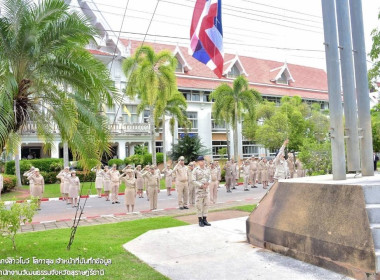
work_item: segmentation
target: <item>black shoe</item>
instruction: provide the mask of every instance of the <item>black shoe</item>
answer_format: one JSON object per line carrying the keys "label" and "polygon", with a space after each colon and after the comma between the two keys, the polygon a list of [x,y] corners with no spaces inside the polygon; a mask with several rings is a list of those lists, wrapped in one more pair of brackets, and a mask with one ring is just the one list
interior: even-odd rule
{"label": "black shoe", "polygon": [[114,203],[121,204],[119,203],[121,202],[117,201]]}
{"label": "black shoe", "polygon": [[257,188],[257,186],[251,186],[251,188]]}
{"label": "black shoe", "polygon": [[186,206],[182,207],[185,209],[190,209]]}
{"label": "black shoe", "polygon": [[244,191],[249,191],[249,189],[244,189]]}
{"label": "black shoe", "polygon": [[231,188],[234,189],[236,189],[236,187]]}
{"label": "black shoe", "polygon": [[207,217],[203,217],[203,224],[206,226],[211,226],[211,225],[209,222],[208,224]]}
{"label": "black shoe", "polygon": [[198,217],[199,221],[199,225],[200,227],[204,227],[204,222],[202,217]]}
{"label": "black shoe", "polygon": [[115,204],[115,202],[112,202],[112,204]]}
{"label": "black shoe", "polygon": [[179,207],[180,210],[184,210],[184,207]]}

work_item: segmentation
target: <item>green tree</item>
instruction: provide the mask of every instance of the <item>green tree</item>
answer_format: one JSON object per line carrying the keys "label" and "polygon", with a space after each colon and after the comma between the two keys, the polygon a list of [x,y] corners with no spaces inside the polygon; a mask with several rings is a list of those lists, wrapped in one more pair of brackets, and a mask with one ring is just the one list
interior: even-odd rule
{"label": "green tree", "polygon": [[185,157],[185,163],[190,163],[188,162],[195,161],[198,157],[198,156],[210,154],[210,151],[201,143],[201,139],[196,135],[192,135],[186,134],[181,138],[179,139],[177,144],[173,144],[172,146],[172,150],[171,157],[173,161],[178,159],[181,155]]}
{"label": "green tree", "polygon": [[[372,47],[370,52],[369,55],[373,63],[373,67],[369,70],[368,77],[371,85],[371,81],[378,81],[380,78],[380,29],[379,27],[374,29],[371,33],[372,39]],[[380,13],[379,11],[378,18],[380,21]],[[379,21],[379,25],[380,27],[380,23]]]}
{"label": "green tree", "polygon": [[380,104],[377,104],[376,106],[371,109],[371,121],[372,131],[373,143],[373,147],[374,151],[379,152],[380,152]]}
{"label": "green tree", "polygon": [[[163,147],[163,157],[164,167],[166,168],[167,163],[166,156],[167,153],[165,144],[166,140],[165,131],[166,133],[166,115],[171,116],[170,123],[172,126],[176,122],[173,120],[177,120],[178,125],[187,127],[187,118],[185,112],[187,107],[187,103],[185,98],[182,93],[178,91],[170,92],[164,92],[160,92],[157,104],[155,120],[156,124],[161,120]],[[166,96],[165,93],[170,94],[170,96]]]}
{"label": "green tree", "polygon": [[232,89],[228,84],[222,84],[214,90],[210,96],[211,99],[214,99],[213,108],[213,113],[217,121],[218,120],[224,120],[232,126],[233,131],[234,153],[234,159],[238,160],[239,151],[238,148],[238,139],[237,128],[238,122],[242,120],[243,114],[248,114],[248,119],[255,121],[254,115],[256,104],[262,101],[260,93],[253,89],[249,89],[249,85],[247,79],[243,76],[239,76],[234,80]]}
{"label": "green tree", "polygon": [[[27,0],[3,0],[1,6],[0,36],[0,151],[4,148],[11,134],[22,132],[26,124],[30,122],[35,123],[38,136],[48,145],[52,143],[53,135],[58,128],[63,139],[67,140],[74,155],[85,165],[92,159],[99,159],[103,151],[109,151],[109,137],[106,117],[98,113],[102,102],[110,105],[117,96],[107,68],[84,48],[97,35],[97,31],[93,28],[88,20],[78,13],[69,11],[69,7],[61,0],[45,0],[39,5]],[[65,86],[70,89],[65,91]]]}
{"label": "green tree", "polygon": [[141,101],[137,109],[138,113],[144,112],[144,109],[148,108],[150,113],[150,123],[152,150],[153,164],[156,164],[155,128],[156,124],[155,118],[160,115],[160,112],[156,112],[159,97],[170,98],[171,94],[177,91],[176,78],[174,73],[177,62],[175,58],[170,52],[165,50],[158,53],[156,53],[151,46],[141,46],[136,51],[135,56],[125,59],[123,63],[123,70],[128,80],[128,84],[126,88],[126,94],[131,97],[137,96]]}

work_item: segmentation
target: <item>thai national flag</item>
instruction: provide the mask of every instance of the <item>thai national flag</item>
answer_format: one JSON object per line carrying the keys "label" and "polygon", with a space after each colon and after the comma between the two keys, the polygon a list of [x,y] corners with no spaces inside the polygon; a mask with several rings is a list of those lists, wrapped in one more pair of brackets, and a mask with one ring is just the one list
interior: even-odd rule
{"label": "thai national flag", "polygon": [[205,64],[220,78],[223,72],[223,62],[224,58],[223,41],[222,21],[221,14],[221,0],[197,0],[194,9],[190,32],[190,43],[189,54],[201,62]]}

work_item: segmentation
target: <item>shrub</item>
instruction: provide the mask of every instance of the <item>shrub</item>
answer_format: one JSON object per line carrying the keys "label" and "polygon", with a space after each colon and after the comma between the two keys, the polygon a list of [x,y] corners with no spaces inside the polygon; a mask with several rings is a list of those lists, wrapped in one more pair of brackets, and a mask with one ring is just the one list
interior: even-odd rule
{"label": "shrub", "polygon": [[163,153],[158,153],[157,152],[156,157],[157,164],[163,163],[164,157],[163,158]]}
{"label": "shrub", "polygon": [[124,160],[125,164],[127,164],[142,165],[144,162],[144,157],[143,155],[135,154],[129,157]]}
{"label": "shrub", "polygon": [[7,175],[3,174],[3,188],[2,192],[10,191],[12,189],[16,187],[16,176],[12,175]]}
{"label": "shrub", "polygon": [[[33,166],[40,169],[40,171],[44,171],[47,172],[51,171],[51,166],[53,163],[56,164],[60,164],[60,166],[63,166],[63,159],[48,158],[44,158],[42,159],[22,160],[20,160],[20,166],[21,174],[28,170]],[[5,165],[5,173],[8,174],[15,175],[15,162],[13,161],[7,161]]]}
{"label": "shrub", "polygon": [[58,172],[54,172],[54,171],[52,172],[41,172],[41,174],[44,178],[44,179],[45,184],[54,184],[58,182],[60,182],[61,181],[57,178],[56,177],[58,174]]}
{"label": "shrub", "polygon": [[146,154],[144,154],[143,157],[143,165],[147,165],[152,163],[152,154],[148,153]]}
{"label": "shrub", "polygon": [[8,238],[12,241],[13,249],[16,250],[15,236],[19,229],[20,229],[21,223],[31,222],[34,215],[37,209],[37,204],[35,199],[30,203],[16,203],[12,204],[9,208],[5,205],[3,201],[0,201],[0,232],[2,237]]}
{"label": "shrub", "polygon": [[108,164],[110,167],[114,164],[118,165],[116,166],[119,167],[124,164],[124,161],[121,159],[112,159],[108,161]]}
{"label": "shrub", "polygon": [[76,173],[81,183],[86,182],[94,182],[96,177],[96,173],[94,172],[87,172],[79,171]]}
{"label": "shrub", "polygon": [[62,164],[59,162],[54,162],[52,163],[51,163],[49,171],[53,172],[55,172],[53,171],[58,172],[63,169],[63,162]]}

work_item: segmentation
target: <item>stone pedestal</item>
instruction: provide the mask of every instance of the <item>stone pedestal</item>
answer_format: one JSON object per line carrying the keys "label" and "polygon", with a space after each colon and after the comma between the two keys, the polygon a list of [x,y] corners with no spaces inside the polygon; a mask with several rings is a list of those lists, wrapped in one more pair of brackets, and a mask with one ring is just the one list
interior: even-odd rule
{"label": "stone pedestal", "polygon": [[351,179],[343,181],[332,181],[326,176],[320,176],[281,181],[273,186],[247,220],[247,237],[249,242],[256,246],[261,247],[359,279],[367,279],[367,275],[376,273],[376,249],[380,242],[376,242],[377,220],[380,214],[380,196],[380,177],[376,177],[357,179]]}

